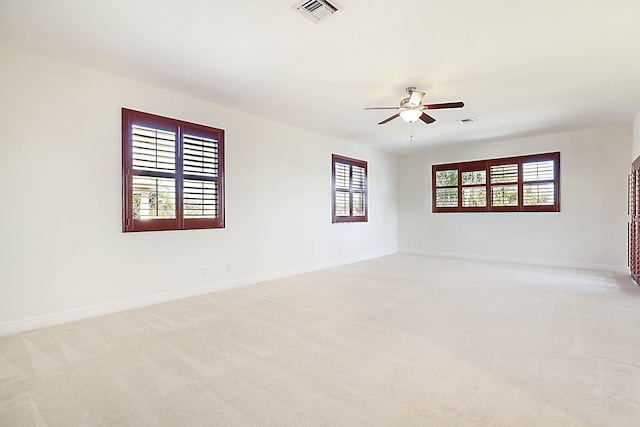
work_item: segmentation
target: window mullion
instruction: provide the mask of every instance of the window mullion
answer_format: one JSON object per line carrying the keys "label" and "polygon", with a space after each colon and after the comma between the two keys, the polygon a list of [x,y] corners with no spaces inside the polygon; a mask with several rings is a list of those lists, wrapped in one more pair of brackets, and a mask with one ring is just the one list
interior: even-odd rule
{"label": "window mullion", "polygon": [[184,229],[184,205],[183,207],[184,199],[183,195],[184,193],[184,156],[183,152],[184,148],[184,144],[183,140],[184,136],[184,127],[179,125],[177,128],[176,136],[176,186],[176,217],[178,225],[177,229]]}
{"label": "window mullion", "polygon": [[349,165],[349,218],[353,218],[353,165]]}
{"label": "window mullion", "polygon": [[463,199],[462,188],[462,171],[460,165],[458,165],[457,169],[458,183],[457,194],[458,192],[458,197],[457,204],[458,202],[457,210],[461,212],[463,211],[463,204],[462,197]]}
{"label": "window mullion", "polygon": [[519,160],[518,165],[518,174],[517,178],[518,192],[518,211],[524,211],[524,202],[523,169],[523,162]]}
{"label": "window mullion", "polygon": [[488,162],[485,162],[485,173],[486,179],[485,183],[486,187],[486,207],[487,211],[493,211],[493,202],[491,181],[490,170],[490,162],[486,161]]}

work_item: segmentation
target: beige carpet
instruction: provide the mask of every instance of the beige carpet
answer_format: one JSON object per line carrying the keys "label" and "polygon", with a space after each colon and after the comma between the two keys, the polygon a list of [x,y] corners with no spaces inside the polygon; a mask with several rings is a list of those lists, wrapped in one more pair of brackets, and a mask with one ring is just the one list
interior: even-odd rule
{"label": "beige carpet", "polygon": [[394,255],[388,257],[41,330],[0,338],[0,426],[225,426],[640,426],[640,290],[625,276],[591,271],[495,264],[408,255]]}

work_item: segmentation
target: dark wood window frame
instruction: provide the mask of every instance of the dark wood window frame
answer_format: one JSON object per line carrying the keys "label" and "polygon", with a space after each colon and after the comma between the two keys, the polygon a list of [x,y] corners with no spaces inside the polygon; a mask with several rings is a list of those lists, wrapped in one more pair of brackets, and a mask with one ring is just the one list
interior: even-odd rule
{"label": "dark wood window frame", "polygon": [[[432,212],[436,213],[453,212],[560,212],[560,152],[553,152],[549,153],[536,154],[476,161],[462,162],[432,165]],[[553,161],[553,179],[530,179],[525,181],[522,173],[525,164]],[[552,201],[542,204],[526,204],[524,195],[525,187],[532,187],[537,185],[546,186],[553,185]],[[484,205],[464,206],[464,190],[471,187],[484,188],[485,198]],[[515,192],[517,187],[517,202],[511,205],[507,202],[502,204],[494,203],[493,191],[507,188]],[[463,183],[462,176],[463,172],[475,172],[484,171],[487,181],[483,184],[472,183],[468,184]],[[436,174],[444,171],[457,172],[457,180],[450,180],[453,182],[438,185]],[[438,189],[442,195],[439,207],[437,203]],[[492,180],[492,169],[494,173],[493,178],[501,178]]]}
{"label": "dark wood window frame", "polygon": [[[334,154],[332,154],[332,223],[355,222],[368,222],[368,167],[366,161],[355,159]],[[349,211],[348,215],[341,215],[337,210],[337,198],[339,194],[347,197],[347,202]],[[348,180],[348,184],[341,186],[336,183],[341,179],[337,178],[337,165],[348,166],[348,177],[343,177]],[[354,212],[357,208],[354,202],[357,199],[362,199],[362,213],[358,214]],[[364,171],[364,177],[354,177],[354,167]]]}
{"label": "dark wood window frame", "polygon": [[629,238],[628,245],[628,260],[631,276],[637,285],[640,283],[640,156],[632,164],[631,176],[629,176],[628,191],[628,212],[629,216],[628,231]]}
{"label": "dark wood window frame", "polygon": [[[147,113],[124,108],[122,108],[122,170],[123,192],[123,231],[128,232],[225,228],[224,180],[224,130]],[[174,192],[167,191],[172,205],[169,210],[174,216],[163,218],[157,217],[142,219],[138,208],[134,215],[134,178],[174,182]],[[134,137],[134,126],[137,132],[141,129],[174,134],[174,155],[169,155],[163,150],[165,160],[171,166],[164,168],[142,168],[134,166]],[[201,150],[202,154],[192,154],[195,144],[202,144]],[[156,205],[160,204],[159,190],[155,191]],[[165,147],[171,148],[170,139],[164,139]],[[159,148],[155,152],[157,160]],[[197,159],[195,168],[193,159]],[[185,206],[189,207],[185,215]]]}

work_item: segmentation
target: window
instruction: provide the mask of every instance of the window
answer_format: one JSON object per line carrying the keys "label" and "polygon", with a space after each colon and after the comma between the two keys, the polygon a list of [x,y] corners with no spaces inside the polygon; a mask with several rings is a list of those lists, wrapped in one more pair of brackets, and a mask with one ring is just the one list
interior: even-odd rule
{"label": "window", "polygon": [[535,212],[560,212],[559,182],[560,152],[478,161],[436,165],[432,165],[432,212],[524,211]]}
{"label": "window", "polygon": [[343,222],[366,222],[368,218],[367,195],[367,162],[340,156],[332,154],[332,176],[333,186],[332,223]]}
{"label": "window", "polygon": [[122,108],[123,193],[123,232],[215,228],[224,228],[224,130],[181,121]]}

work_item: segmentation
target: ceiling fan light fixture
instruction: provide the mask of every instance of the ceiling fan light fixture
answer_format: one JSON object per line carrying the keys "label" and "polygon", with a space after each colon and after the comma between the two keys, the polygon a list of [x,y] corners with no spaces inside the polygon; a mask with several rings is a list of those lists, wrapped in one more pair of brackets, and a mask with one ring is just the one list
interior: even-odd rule
{"label": "ceiling fan light fixture", "polygon": [[422,110],[412,109],[408,109],[400,112],[400,116],[405,122],[410,123],[414,122],[418,120],[422,114]]}
{"label": "ceiling fan light fixture", "polygon": [[410,96],[408,101],[407,104],[408,106],[415,107],[420,106],[425,95],[425,92],[415,90],[415,88],[408,88],[407,90]]}

